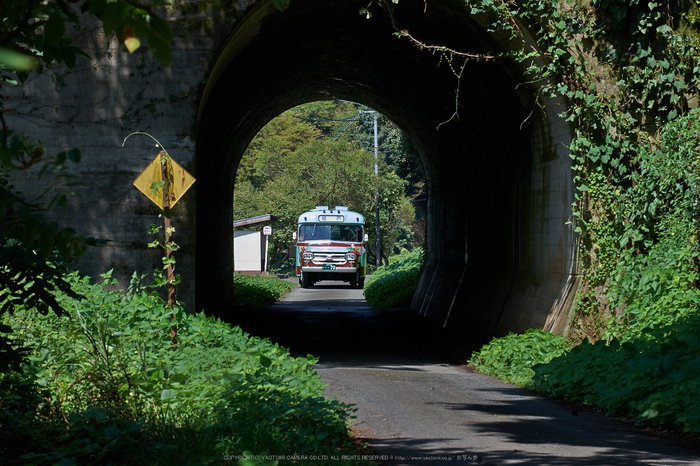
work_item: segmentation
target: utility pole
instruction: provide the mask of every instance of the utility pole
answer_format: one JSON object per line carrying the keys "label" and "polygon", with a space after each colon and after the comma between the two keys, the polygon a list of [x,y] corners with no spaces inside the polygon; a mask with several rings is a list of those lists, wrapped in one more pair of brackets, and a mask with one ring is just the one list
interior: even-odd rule
{"label": "utility pole", "polygon": [[373,111],[374,123],[374,143],[375,173],[375,180],[377,183],[375,194],[375,223],[376,245],[376,266],[377,268],[381,266],[381,243],[380,228],[379,205],[378,167],[378,130],[377,113]]}
{"label": "utility pole", "polygon": [[378,167],[378,121],[377,112],[372,110],[368,111],[364,111],[360,110],[356,116],[345,125],[333,140],[335,141],[352,122],[360,115],[364,113],[373,115],[374,123],[374,158],[375,162],[374,167],[376,188],[374,201],[375,207],[375,225],[376,247],[376,259],[375,263],[376,267],[381,267],[381,237],[380,228],[379,205]]}
{"label": "utility pole", "polygon": [[376,111],[361,111],[358,113],[369,113],[373,114],[374,124],[374,158],[375,162],[374,166],[376,187],[374,203],[375,205],[375,226],[376,248],[376,257],[375,264],[377,268],[381,266],[381,238],[380,227],[379,204],[378,168],[378,119]]}

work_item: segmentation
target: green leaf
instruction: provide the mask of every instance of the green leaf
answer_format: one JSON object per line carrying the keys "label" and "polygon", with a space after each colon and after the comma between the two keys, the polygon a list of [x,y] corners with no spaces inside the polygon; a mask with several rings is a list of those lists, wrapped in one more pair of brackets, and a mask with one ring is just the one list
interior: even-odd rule
{"label": "green leaf", "polygon": [[[273,3],[274,7],[280,11],[284,11],[289,8],[291,1],[292,0],[273,0]],[[369,11],[366,11],[367,17],[369,17],[370,13]]]}
{"label": "green leaf", "polygon": [[244,379],[246,377],[242,374],[238,373],[225,373],[223,374],[223,378],[226,382],[233,383],[238,382]]}
{"label": "green leaf", "polygon": [[269,358],[263,355],[261,355],[259,359],[260,363],[263,367],[267,368],[271,366],[272,362]]}
{"label": "green leaf", "polygon": [[61,41],[65,35],[65,26],[64,21],[59,14],[55,13],[49,16],[49,18],[44,25],[44,34],[46,42],[53,46],[59,46]]}
{"label": "green leaf", "polygon": [[35,224],[33,220],[28,218],[24,220],[24,226],[21,237],[22,243],[26,249],[32,248],[36,234]]}
{"label": "green leaf", "polygon": [[166,41],[172,40],[173,36],[173,32],[171,27],[169,23],[162,18],[155,16],[151,18],[150,25],[154,32],[156,34]]}
{"label": "green leaf", "polygon": [[111,32],[117,30],[120,32],[128,16],[130,5],[127,4],[121,1],[117,1],[112,3],[107,3],[103,11],[99,16],[103,23],[103,27],[105,35],[109,35]]}
{"label": "green leaf", "polygon": [[76,58],[75,47],[71,46],[63,46],[62,49],[63,60],[66,65],[69,69],[73,69],[76,63]]}
{"label": "green leaf", "polygon": [[39,242],[39,247],[42,254],[45,258],[49,257],[53,251],[54,245],[54,241],[55,233],[52,229],[48,228],[44,228],[41,232]]}
{"label": "green leaf", "polygon": [[79,163],[81,159],[81,153],[80,149],[75,148],[68,150],[68,157],[71,161],[75,163]]}
{"label": "green leaf", "polygon": [[35,57],[23,54],[15,51],[0,47],[0,63],[4,68],[16,71],[26,71],[34,69],[38,66],[38,61]]}
{"label": "green leaf", "polygon": [[55,47],[48,43],[48,41],[44,41],[43,43],[43,47],[42,48],[43,54],[42,58],[46,63],[50,63],[54,61],[56,53],[55,51],[56,49]]}
{"label": "green leaf", "polygon": [[156,34],[150,33],[147,36],[149,45],[152,53],[155,58],[161,62],[164,66],[169,66],[172,59],[172,51],[169,42],[162,37]]}
{"label": "green leaf", "polygon": [[89,5],[89,12],[99,17],[102,13],[107,4],[107,0],[90,0]]}

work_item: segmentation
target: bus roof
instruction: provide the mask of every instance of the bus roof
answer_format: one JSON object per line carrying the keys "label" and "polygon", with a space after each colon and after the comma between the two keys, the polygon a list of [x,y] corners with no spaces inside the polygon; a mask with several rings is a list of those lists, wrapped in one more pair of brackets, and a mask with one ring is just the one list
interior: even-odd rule
{"label": "bus roof", "polygon": [[361,224],[365,224],[365,217],[357,212],[349,211],[347,206],[336,206],[335,209],[329,209],[328,206],[317,206],[316,208],[299,215],[298,223],[338,223]]}

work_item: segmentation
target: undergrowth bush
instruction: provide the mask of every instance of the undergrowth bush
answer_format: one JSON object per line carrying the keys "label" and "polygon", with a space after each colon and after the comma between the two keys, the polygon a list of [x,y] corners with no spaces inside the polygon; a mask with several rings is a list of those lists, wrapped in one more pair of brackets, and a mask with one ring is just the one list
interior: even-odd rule
{"label": "undergrowth bush", "polygon": [[296,286],[290,282],[271,276],[234,274],[233,296],[234,302],[241,304],[256,305],[267,305],[278,301],[281,297]]}
{"label": "undergrowth bush", "polygon": [[378,268],[367,281],[364,288],[364,294],[367,301],[373,308],[379,309],[409,307],[422,269],[424,254],[422,247],[412,251],[390,258],[389,264]]}
{"label": "undergrowth bush", "polygon": [[505,337],[495,338],[472,355],[469,361],[476,369],[482,372],[521,386],[529,386],[534,373],[532,369],[534,365],[546,363],[555,357],[564,353],[570,348],[570,344],[562,337],[537,329],[529,329],[523,334],[517,334],[511,333]]}
{"label": "undergrowth bush", "polygon": [[[323,383],[311,366],[316,360],[312,356],[293,358],[285,348],[245,333],[241,329],[202,314],[186,314],[180,309],[168,309],[157,293],[142,289],[136,276],[127,294],[105,290],[115,283],[107,273],[102,284],[94,285],[74,274],[66,278],[85,299],[77,300],[59,293],[57,299],[70,313],[70,317],[45,316],[30,308],[3,316],[4,324],[13,327],[17,341],[31,348],[31,355],[23,373],[3,372],[0,385],[17,387],[0,395],[0,420],[4,424],[0,454],[6,462],[20,454],[24,464],[86,463],[97,464],[206,464],[252,452],[259,455],[329,455],[354,450],[348,436],[347,422],[351,408],[323,397]],[[7,422],[19,414],[25,417],[13,424],[13,436],[7,436]]]}
{"label": "undergrowth bush", "polygon": [[479,371],[527,388],[536,390],[549,396],[590,404],[611,414],[631,416],[654,425],[674,428],[683,432],[700,433],[700,313],[682,316],[666,326],[634,327],[634,338],[614,338],[608,343],[602,340],[592,343],[587,341],[572,347],[571,342],[543,331],[532,329],[523,334],[496,338],[473,354],[469,362]]}
{"label": "undergrowth bush", "polygon": [[683,317],[671,325],[655,329],[648,328],[640,332],[634,340],[622,341],[615,339],[608,343],[600,340],[594,344],[586,342],[548,363],[534,367],[535,375],[533,379],[534,387],[548,395],[561,397],[594,405],[610,413],[630,415],[657,424],[671,425],[684,432],[700,433],[700,314]]}

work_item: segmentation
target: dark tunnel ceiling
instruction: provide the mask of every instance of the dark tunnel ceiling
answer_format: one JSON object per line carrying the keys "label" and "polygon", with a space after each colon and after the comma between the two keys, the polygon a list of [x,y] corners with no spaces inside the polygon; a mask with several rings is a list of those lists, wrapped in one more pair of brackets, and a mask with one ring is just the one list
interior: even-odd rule
{"label": "dark tunnel ceiling", "polygon": [[[459,117],[436,129],[454,114],[458,79],[444,57],[419,48],[408,40],[396,37],[388,16],[378,8],[370,20],[358,13],[368,3],[351,0],[293,0],[289,11],[279,12],[268,2],[257,2],[238,23],[216,60],[200,105],[197,133],[197,255],[196,271],[198,308],[215,307],[218,293],[224,302],[233,293],[229,278],[233,272],[232,225],[233,187],[237,165],[250,140],[270,120],[289,108],[309,101],[339,99],[359,102],[380,112],[402,127],[421,156],[429,188],[428,252],[433,259],[450,261],[465,257],[465,217],[470,217],[470,225],[494,242],[513,244],[514,239],[504,237],[502,210],[508,218],[513,218],[517,173],[531,156],[527,125],[521,125],[527,115],[521,94],[516,93],[518,67],[506,60],[468,62],[459,86]],[[394,15],[395,24],[427,44],[445,45],[457,50],[480,54],[495,46],[493,40],[469,14],[461,1],[430,1],[400,0]],[[489,200],[472,206],[464,200],[480,198]],[[452,65],[461,67],[460,58],[455,58]],[[511,248],[497,248],[506,255]],[[470,262],[478,258],[470,251]]]}
{"label": "dark tunnel ceiling", "polygon": [[[227,141],[225,151],[234,153],[236,162],[248,142],[265,123],[287,109],[308,101],[334,99],[352,100],[374,108],[393,120],[407,132],[420,151],[427,152],[430,138],[441,136],[433,130],[453,115],[458,81],[452,70],[462,67],[463,60],[456,56],[450,65],[446,58],[426,50],[420,50],[407,39],[394,37],[389,16],[382,9],[374,8],[371,20],[359,14],[359,9],[367,2],[293,0],[289,10],[282,13],[275,10],[269,2],[257,2],[242,20],[222,52],[210,79],[215,84],[207,90],[205,112],[220,122],[227,120],[237,126],[226,129],[236,137]],[[512,77],[518,70],[507,60],[483,61],[467,63],[459,89],[460,97],[459,120],[459,131],[472,133],[468,137],[475,142],[498,136],[499,130],[521,124],[525,114]],[[476,23],[460,1],[431,1],[427,6],[422,1],[400,0],[394,15],[395,25],[427,44],[441,45],[471,53],[487,53],[497,45]]]}

